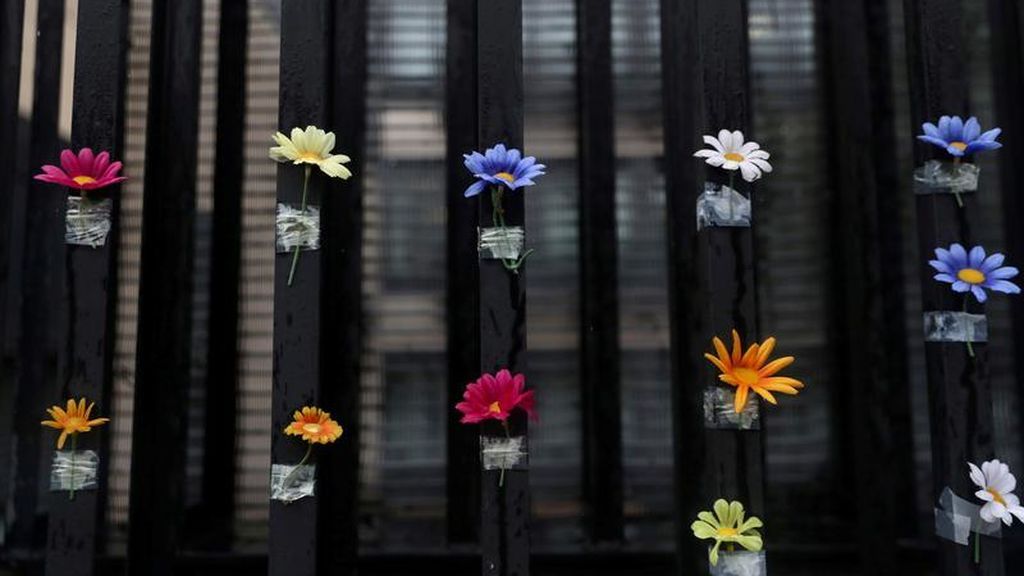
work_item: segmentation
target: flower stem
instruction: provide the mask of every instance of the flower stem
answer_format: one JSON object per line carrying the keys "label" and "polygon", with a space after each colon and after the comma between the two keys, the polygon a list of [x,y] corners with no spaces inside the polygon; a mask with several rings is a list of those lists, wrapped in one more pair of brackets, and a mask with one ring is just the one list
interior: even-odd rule
{"label": "flower stem", "polygon": [[[958,177],[960,173],[961,161],[960,157],[954,157],[953,164],[954,167],[953,172],[954,178]],[[953,190],[956,201],[959,208],[963,208],[963,202],[958,188],[954,187]]]}
{"label": "flower stem", "polygon": [[980,556],[981,532],[975,532],[974,561],[976,565],[980,564]]}
{"label": "flower stem", "polygon": [[305,465],[311,455],[313,447],[312,443],[310,443],[305,454],[298,464],[292,468],[292,469],[282,482],[282,488],[288,488],[291,481],[301,467]]}
{"label": "flower stem", "polygon": [[71,461],[69,482],[70,484],[69,501],[73,501],[75,498],[75,485],[74,481],[75,469],[75,459],[77,443],[77,434],[73,433],[71,436]]}
{"label": "flower stem", "polygon": [[[500,186],[495,186],[492,191],[492,219],[494,226],[502,230],[502,236],[506,243],[506,248],[511,252],[513,247],[512,242],[508,237],[506,230],[506,225],[504,217],[503,200],[503,188]],[[535,251],[531,249],[525,252],[517,259],[501,259],[505,268],[515,274],[518,274],[518,270],[529,256]]]}
{"label": "flower stem", "polygon": [[[734,221],[734,208],[731,193],[730,191],[728,199],[730,221]],[[735,190],[734,186],[735,180],[735,171],[729,171],[729,187],[731,191]]]}
{"label": "flower stem", "polygon": [[[967,349],[968,351],[969,357],[974,358],[975,354],[971,340],[968,338],[966,342]],[[968,297],[965,293],[964,300],[963,312],[966,314],[968,310]]]}
{"label": "flower stem", "polygon": [[[307,208],[308,194],[308,184],[311,173],[311,166],[306,166],[304,174],[304,182],[301,203],[301,211],[304,215]],[[287,285],[292,287],[294,275],[296,271],[300,255],[300,246],[296,245],[293,251],[293,257],[289,273]]]}

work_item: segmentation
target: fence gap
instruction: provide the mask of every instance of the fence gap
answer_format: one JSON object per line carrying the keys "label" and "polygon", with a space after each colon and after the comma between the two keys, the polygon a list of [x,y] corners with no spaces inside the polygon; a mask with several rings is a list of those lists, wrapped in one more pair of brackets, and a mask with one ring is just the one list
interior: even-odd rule
{"label": "fence gap", "polygon": [[332,115],[339,151],[351,157],[352,178],[336,185],[334,180],[324,199],[324,290],[322,327],[323,373],[322,402],[344,427],[345,433],[337,443],[323,453],[320,492],[318,574],[355,574],[359,546],[358,527],[360,428],[360,364],[364,331],[362,319],[362,257],[366,114],[367,38],[368,0],[341,0],[334,3],[334,27],[332,77]]}
{"label": "fence gap", "polygon": [[[18,152],[23,134],[18,107],[19,101],[23,34],[24,0],[10,0],[0,5],[0,72],[6,80],[0,87],[0,133],[8,135],[0,143],[0,172],[14,176],[14,182],[0,196],[0,406],[4,407],[0,414],[0,469],[12,470],[12,439],[17,366],[20,362],[17,346],[17,335],[20,328],[20,291],[21,249],[24,232],[24,219],[23,210],[25,179],[18,175]],[[10,503],[11,478],[9,474],[0,476],[0,498]]]}
{"label": "fence gap", "polygon": [[223,550],[231,547],[235,504],[236,438],[239,347],[239,307],[242,219],[242,201],[244,178],[244,137],[247,91],[246,82],[249,12],[249,0],[225,0],[220,3],[218,51],[216,126],[209,309],[209,332],[205,389],[205,405],[201,516],[193,525],[197,532],[197,543],[202,548]]}
{"label": "fence gap", "polygon": [[[522,23],[522,0],[509,0],[501,2],[479,2],[477,6],[477,50],[476,54],[478,130],[477,150],[483,150],[503,142],[508,147],[521,149],[523,144]],[[504,472],[503,486],[499,487],[500,470],[481,471],[481,528],[482,574],[497,576],[529,576],[529,525],[530,505],[528,470],[509,470]],[[504,368],[516,373],[526,373],[526,275],[528,263],[515,274],[505,269],[501,260],[479,260],[480,370],[491,374]],[[521,190],[504,195],[505,221],[510,226],[525,226],[525,192]],[[493,226],[491,196],[485,192],[479,195],[478,224],[482,227]],[[509,420],[511,436],[526,436],[528,426],[522,411],[516,411]],[[493,420],[482,427],[481,435],[503,437],[505,433]]]}
{"label": "fence gap", "polygon": [[150,90],[148,103],[136,377],[134,395],[128,549],[128,573],[132,575],[172,575],[183,524],[187,394],[190,383],[192,282],[195,211],[201,23],[201,0],[158,0],[153,4]]}
{"label": "fence gap", "polygon": [[446,492],[448,541],[452,544],[476,542],[479,538],[480,516],[480,467],[478,430],[460,422],[461,414],[453,407],[461,400],[466,384],[480,376],[479,287],[479,269],[477,247],[477,204],[463,197],[463,192],[474,180],[463,165],[462,155],[477,149],[477,47],[476,0],[447,0],[446,110],[447,285],[446,300],[447,324],[447,398],[446,406],[447,438]]}
{"label": "fence gap", "polygon": [[[110,395],[113,348],[118,236],[117,229],[120,186],[113,186],[108,196],[112,201],[111,232],[102,246],[67,246],[67,309],[69,317],[69,372],[64,396],[86,398],[97,405],[98,414],[109,415],[111,410]],[[78,7],[71,146],[75,151],[88,146],[96,153],[107,150],[116,160],[122,157],[125,65],[128,10],[121,0],[80,0]],[[82,491],[71,501],[66,492],[51,492],[49,499],[48,541],[45,570],[47,575],[58,576],[73,574],[90,575],[95,572],[95,555],[104,538],[100,530],[106,499],[106,484],[109,461],[105,430],[101,429],[95,434],[83,435],[77,448],[95,450],[101,455],[96,490]]]}
{"label": "fence gap", "polygon": [[[941,492],[948,486],[956,494],[967,498],[976,490],[968,476],[967,462],[979,463],[994,457],[991,386],[987,358],[987,344],[973,344],[975,358],[969,358],[967,347],[962,343],[926,342],[925,349],[931,431],[933,486],[932,502],[938,503]],[[906,0],[905,13],[912,123],[907,138],[919,134],[924,121],[936,121],[942,115],[968,115],[968,77],[966,65],[967,46],[962,35],[964,22],[960,0]],[[951,194],[916,195],[922,311],[962,310],[964,298],[952,292],[948,285],[933,280],[934,271],[926,263],[937,246],[947,247],[955,241],[970,246],[981,218],[976,195],[985,193],[983,183],[977,193],[962,194],[963,207],[959,208]],[[951,541],[939,538],[936,559],[942,576],[982,575],[1001,576],[1004,572],[1001,540],[986,537],[982,539],[981,566],[974,564],[972,551]],[[916,142],[914,158],[916,167],[933,158],[935,148],[923,142]]]}
{"label": "fence gap", "polygon": [[[43,410],[64,393],[67,323],[64,315],[65,265],[64,224],[65,193],[50,184],[29,179],[25,204],[24,251],[22,271],[21,334],[14,421],[15,438],[13,504],[14,521],[6,538],[7,545],[13,548],[39,548],[43,546],[38,515],[39,485],[42,468],[40,458],[49,457],[56,443],[38,426]],[[58,136],[58,115],[64,11],[64,0],[41,0],[38,4],[32,117],[29,138],[29,165],[33,170],[58,158],[61,148]]]}
{"label": "fence gap", "polygon": [[579,89],[580,189],[579,201],[580,219],[581,369],[583,425],[583,483],[586,521],[591,543],[623,540],[623,484],[617,256],[614,116],[612,79],[611,0],[577,0]]}
{"label": "fence gap", "polygon": [[[912,488],[910,436],[898,436],[893,420],[908,414],[909,394],[900,384],[906,378],[894,376],[885,331],[893,325],[886,317],[885,292],[902,283],[886,284],[881,269],[890,265],[890,256],[901,252],[900,244],[885,246],[883,228],[901,227],[898,203],[883,203],[882,197],[900,194],[900,187],[881,179],[891,168],[879,164],[896,164],[893,158],[880,159],[860,143],[895,139],[892,125],[877,117],[892,97],[873,88],[877,78],[870,28],[887,26],[887,21],[873,22],[866,2],[861,0],[829,1],[818,4],[824,56],[820,59],[828,100],[829,134],[833,135],[830,160],[833,189],[830,214],[832,237],[832,345],[839,380],[832,388],[837,394],[833,402],[842,433],[837,448],[844,456],[844,476],[851,478],[856,514],[856,537],[863,571],[882,574],[897,573],[896,543],[898,519],[915,513],[911,500],[898,500]],[[905,473],[877,474],[877,469],[901,470]],[[884,213],[882,204],[893,210]]]}
{"label": "fence gap", "polygon": [[[297,465],[307,447],[294,437],[285,436],[282,431],[292,419],[293,411],[321,403],[321,316],[322,250],[303,252],[291,286],[287,284],[292,262],[292,253],[278,253],[275,259],[274,324],[274,355],[271,448],[272,464]],[[331,3],[326,0],[284,0],[281,5],[281,28],[279,130],[288,135],[292,128],[313,125],[328,130]],[[270,501],[269,572],[271,576],[311,575],[317,573],[318,525],[318,500],[324,491],[336,489],[321,482],[316,487],[317,495],[288,504],[278,501]],[[301,202],[304,175],[301,167],[283,163],[277,171],[277,202],[298,206]],[[321,207],[328,178],[318,170],[309,177],[309,205]],[[337,449],[337,445],[320,447],[313,463],[322,462],[326,452]],[[343,436],[339,443],[350,441]]]}

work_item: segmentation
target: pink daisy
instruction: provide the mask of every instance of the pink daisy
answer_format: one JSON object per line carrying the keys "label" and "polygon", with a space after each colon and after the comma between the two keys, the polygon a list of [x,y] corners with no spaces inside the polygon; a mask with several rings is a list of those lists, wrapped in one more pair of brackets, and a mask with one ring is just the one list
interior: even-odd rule
{"label": "pink daisy", "polygon": [[123,166],[121,162],[111,162],[109,153],[104,151],[95,156],[91,148],[82,148],[77,156],[69,149],[64,150],[60,155],[61,167],[46,164],[42,168],[43,173],[36,175],[35,179],[63,186],[80,190],[83,195],[88,191],[99,189],[124,181],[126,177],[117,175]]}
{"label": "pink daisy", "polygon": [[505,422],[514,408],[523,409],[531,418],[535,418],[533,391],[524,391],[525,383],[525,376],[521,374],[512,375],[508,370],[501,370],[496,375],[484,374],[475,382],[468,384],[463,396],[463,402],[456,404],[456,409],[463,413],[462,423],[474,424],[489,419]]}

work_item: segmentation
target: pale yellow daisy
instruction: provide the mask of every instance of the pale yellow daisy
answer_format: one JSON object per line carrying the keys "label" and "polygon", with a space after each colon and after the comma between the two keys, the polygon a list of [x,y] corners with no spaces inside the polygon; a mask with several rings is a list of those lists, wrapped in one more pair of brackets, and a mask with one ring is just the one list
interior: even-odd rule
{"label": "pale yellow daisy", "polygon": [[333,132],[328,132],[311,125],[304,130],[296,127],[292,129],[290,138],[279,132],[273,135],[274,141],[279,145],[271,148],[269,154],[271,159],[281,163],[308,164],[318,166],[327,176],[348,179],[353,174],[343,164],[350,162],[350,158],[346,155],[332,154],[337,139]]}

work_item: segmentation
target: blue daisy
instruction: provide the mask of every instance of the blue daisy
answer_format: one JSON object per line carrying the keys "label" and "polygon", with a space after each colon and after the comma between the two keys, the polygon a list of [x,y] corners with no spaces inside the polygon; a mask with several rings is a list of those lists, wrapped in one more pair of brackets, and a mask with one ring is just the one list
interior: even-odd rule
{"label": "blue daisy", "polygon": [[1001,128],[994,128],[983,133],[976,117],[971,117],[965,122],[958,116],[942,116],[937,126],[929,122],[923,123],[922,128],[925,134],[916,136],[918,139],[927,142],[944,149],[951,155],[955,157],[962,157],[979,151],[999,149],[1003,145],[995,140],[1001,133]]}
{"label": "blue daisy", "polygon": [[986,289],[1011,294],[1021,293],[1020,287],[1008,280],[1018,275],[1018,269],[1010,266],[1002,266],[1005,258],[1002,253],[994,253],[986,257],[984,248],[976,245],[968,253],[962,245],[954,242],[949,249],[935,248],[936,259],[928,262],[939,273],[934,276],[935,280],[952,284],[953,291],[961,293],[971,292],[979,302],[985,302],[987,298]]}
{"label": "blue daisy", "polygon": [[475,152],[463,156],[466,168],[479,180],[465,190],[465,197],[476,196],[490,184],[504,186],[512,190],[535,184],[533,178],[544,174],[545,165],[536,163],[536,158],[531,156],[524,158],[518,149],[507,149],[503,144],[499,144],[482,154]]}

